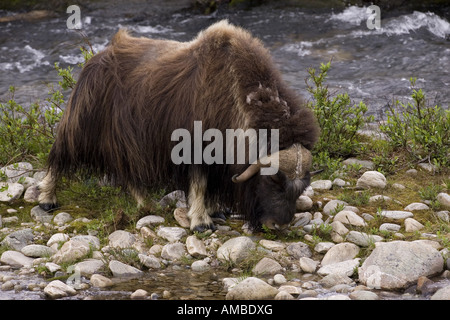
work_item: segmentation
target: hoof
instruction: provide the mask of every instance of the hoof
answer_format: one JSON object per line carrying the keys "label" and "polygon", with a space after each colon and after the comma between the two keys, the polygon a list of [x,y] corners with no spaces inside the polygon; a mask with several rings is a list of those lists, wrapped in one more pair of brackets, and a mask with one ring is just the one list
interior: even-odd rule
{"label": "hoof", "polygon": [[227,218],[226,218],[225,214],[221,211],[217,211],[215,212],[211,215],[212,220],[213,219],[221,219],[225,221],[226,221]]}
{"label": "hoof", "polygon": [[47,212],[50,212],[55,210],[60,207],[56,204],[52,203],[41,203],[43,204],[39,204],[39,207],[43,210]]}
{"label": "hoof", "polygon": [[212,223],[208,225],[204,224],[202,224],[198,225],[193,228],[192,229],[193,232],[197,232],[201,233],[207,231],[207,230],[211,230],[213,231],[217,230],[217,229],[213,223]]}

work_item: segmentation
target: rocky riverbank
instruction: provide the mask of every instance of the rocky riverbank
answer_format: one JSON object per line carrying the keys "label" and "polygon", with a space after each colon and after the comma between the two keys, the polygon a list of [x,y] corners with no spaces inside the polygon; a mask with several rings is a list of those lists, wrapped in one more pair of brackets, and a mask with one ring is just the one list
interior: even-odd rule
{"label": "rocky riverbank", "polygon": [[[450,257],[448,177],[434,175],[432,167],[418,167],[387,177],[372,169],[370,162],[351,159],[345,162],[347,173],[333,180],[316,180],[297,201],[297,213],[289,228],[283,232],[266,231],[252,234],[238,216],[231,215],[228,220],[216,219],[217,231],[194,234],[190,231],[184,194],[180,191],[171,192],[159,201],[160,206],[173,205],[173,214],[166,216],[147,214],[120,230],[113,230],[104,238],[90,225],[102,223],[101,217],[92,219],[77,216],[77,208],[64,211],[64,207],[52,213],[45,212],[37,206],[38,184],[45,173],[35,172],[29,163],[20,163],[0,169],[8,182],[0,184],[0,298],[5,299],[96,299],[101,291],[107,299],[107,294],[128,283],[127,289],[121,291],[121,295],[108,298],[133,299],[331,299],[373,300],[384,299],[450,299]],[[423,181],[435,181],[439,189],[433,199],[423,200],[426,189]],[[156,289],[146,289],[146,280],[160,283]],[[176,287],[189,287],[188,294],[179,294]],[[209,286],[214,288],[209,293],[204,290]]]}

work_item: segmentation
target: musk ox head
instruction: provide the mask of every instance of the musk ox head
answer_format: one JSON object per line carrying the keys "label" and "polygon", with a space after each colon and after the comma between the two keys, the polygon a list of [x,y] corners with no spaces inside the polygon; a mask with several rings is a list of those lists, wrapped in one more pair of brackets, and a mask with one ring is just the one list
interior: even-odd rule
{"label": "musk ox head", "polygon": [[241,184],[249,184],[245,189],[245,198],[240,199],[253,199],[252,203],[247,203],[244,209],[249,219],[250,224],[252,228],[259,228],[263,225],[271,229],[284,229],[291,221],[296,211],[296,201],[309,184],[311,175],[309,171],[311,167],[312,159],[310,151],[299,144],[294,144],[289,148],[278,152],[278,172],[273,175],[263,175],[259,174],[260,170],[265,166],[270,166],[270,164],[262,165],[269,162],[261,159],[249,166],[242,174],[233,176],[233,182]]}

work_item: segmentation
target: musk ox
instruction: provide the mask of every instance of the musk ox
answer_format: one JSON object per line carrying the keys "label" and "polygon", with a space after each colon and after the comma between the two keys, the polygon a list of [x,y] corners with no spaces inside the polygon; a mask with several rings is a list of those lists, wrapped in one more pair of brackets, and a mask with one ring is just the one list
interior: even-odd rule
{"label": "musk ox", "polygon": [[[271,228],[284,226],[290,222],[295,212],[296,200],[308,185],[310,180],[311,150],[318,136],[319,128],[312,112],[284,82],[269,53],[262,43],[248,32],[225,21],[221,21],[200,32],[191,42],[182,42],[133,37],[125,30],[118,31],[107,48],[94,56],[86,63],[72,92],[58,129],[56,139],[48,158],[48,173],[40,185],[41,194],[39,200],[41,208],[48,211],[56,207],[56,183],[62,176],[69,177],[76,172],[106,178],[112,183],[130,191],[141,206],[147,193],[151,188],[183,189],[188,196],[191,230],[202,231],[214,227],[211,215],[225,208],[234,210],[245,217],[253,229],[263,224]],[[171,151],[177,143],[170,138],[175,129],[183,128],[192,133],[195,121],[201,121],[204,130],[214,128],[224,132],[228,129],[277,129],[279,142],[279,169],[276,174],[263,175],[260,171],[264,161],[231,164],[175,163],[171,159]]]}

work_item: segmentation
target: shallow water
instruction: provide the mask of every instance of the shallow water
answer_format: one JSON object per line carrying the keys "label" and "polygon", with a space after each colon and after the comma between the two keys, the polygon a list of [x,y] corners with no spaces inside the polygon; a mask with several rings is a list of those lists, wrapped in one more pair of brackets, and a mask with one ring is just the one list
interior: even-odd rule
{"label": "shallow water", "polygon": [[[329,74],[329,86],[339,92],[348,92],[356,104],[362,100],[369,106],[369,112],[381,118],[389,103],[398,98],[405,101],[410,94],[410,77],[417,77],[417,87],[424,89],[433,104],[440,103],[447,109],[450,102],[450,23],[438,14],[427,12],[400,13],[390,12],[386,14],[381,11],[381,29],[369,30],[366,23],[368,17],[367,8],[350,7],[344,10],[335,12],[331,9],[305,10],[294,8],[257,7],[251,10],[219,11],[211,15],[200,15],[168,5],[161,7],[159,1],[148,2],[136,0],[130,3],[117,1],[115,6],[102,1],[91,3],[81,9],[82,32],[97,53],[105,47],[113,34],[120,28],[128,28],[138,35],[157,38],[167,38],[182,41],[189,41],[201,30],[220,19],[227,19],[232,23],[245,27],[262,40],[272,53],[286,80],[302,95],[309,98],[306,88],[307,69],[311,67],[318,68],[320,63],[332,60],[332,68]],[[71,65],[75,66],[83,60],[79,48],[83,41],[82,33],[67,29],[66,20],[70,14],[65,14],[38,21],[17,21],[0,24],[0,101],[9,98],[7,90],[10,85],[17,86],[16,99],[23,104],[46,98],[47,89],[46,84],[59,80],[53,66],[56,61],[63,66]]]}

